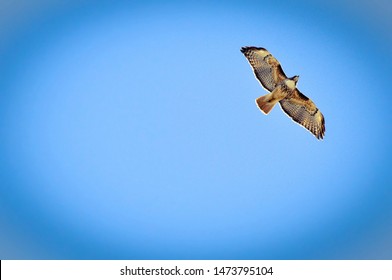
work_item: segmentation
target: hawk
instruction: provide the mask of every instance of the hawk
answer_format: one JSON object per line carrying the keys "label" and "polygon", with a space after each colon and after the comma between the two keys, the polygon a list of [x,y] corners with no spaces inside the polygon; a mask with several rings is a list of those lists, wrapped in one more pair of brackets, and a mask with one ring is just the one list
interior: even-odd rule
{"label": "hawk", "polygon": [[256,77],[264,88],[271,92],[256,99],[256,104],[264,114],[268,114],[278,101],[283,111],[293,120],[308,130],[318,139],[323,139],[325,132],[325,123],[323,115],[313,102],[313,101],[300,92],[296,86],[300,76],[295,76],[288,78],[285,74],[279,62],[270,52],[263,48],[259,47],[242,47],[241,51],[245,56],[250,64]]}

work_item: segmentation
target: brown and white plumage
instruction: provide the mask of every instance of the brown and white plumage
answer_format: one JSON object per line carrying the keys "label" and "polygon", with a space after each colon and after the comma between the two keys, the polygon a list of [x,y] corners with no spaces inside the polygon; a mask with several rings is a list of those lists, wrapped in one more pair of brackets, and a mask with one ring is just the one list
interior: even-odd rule
{"label": "brown and white plumage", "polygon": [[271,55],[266,49],[255,47],[244,47],[240,49],[248,60],[256,77],[264,88],[270,92],[266,95],[256,99],[256,103],[263,113],[268,114],[278,101],[282,109],[291,119],[307,129],[318,139],[323,139],[325,132],[325,122],[322,114],[313,102],[295,87],[299,77],[295,76],[291,78],[287,78],[278,60]]}

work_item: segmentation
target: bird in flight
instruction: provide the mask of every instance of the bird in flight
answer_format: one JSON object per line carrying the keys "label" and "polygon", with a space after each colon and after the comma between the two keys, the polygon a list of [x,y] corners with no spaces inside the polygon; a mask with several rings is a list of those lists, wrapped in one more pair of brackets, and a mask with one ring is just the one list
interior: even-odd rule
{"label": "bird in flight", "polygon": [[262,112],[266,114],[270,112],[278,101],[283,111],[293,120],[308,130],[318,139],[323,139],[325,132],[325,123],[323,115],[313,102],[313,101],[300,92],[296,86],[299,76],[295,76],[288,78],[285,74],[279,62],[270,52],[263,48],[257,47],[242,47],[241,51],[245,56],[250,64],[256,77],[264,88],[271,92],[256,99],[256,103]]}

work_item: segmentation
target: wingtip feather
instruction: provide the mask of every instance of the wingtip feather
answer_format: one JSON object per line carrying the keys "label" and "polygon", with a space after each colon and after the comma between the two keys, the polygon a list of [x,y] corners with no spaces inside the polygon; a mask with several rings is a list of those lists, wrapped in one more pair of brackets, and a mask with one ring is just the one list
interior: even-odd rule
{"label": "wingtip feather", "polygon": [[244,53],[250,50],[261,50],[268,51],[265,48],[252,46],[243,46],[245,47],[241,47],[240,51],[243,53]]}

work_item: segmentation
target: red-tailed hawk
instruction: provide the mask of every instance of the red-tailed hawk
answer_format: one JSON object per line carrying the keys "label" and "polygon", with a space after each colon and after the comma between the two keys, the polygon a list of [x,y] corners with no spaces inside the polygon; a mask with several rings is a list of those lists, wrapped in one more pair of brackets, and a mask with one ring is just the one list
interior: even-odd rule
{"label": "red-tailed hawk", "polygon": [[318,139],[323,139],[325,132],[325,123],[323,115],[313,102],[296,88],[299,76],[287,78],[278,60],[271,55],[266,49],[257,47],[242,47],[241,51],[248,60],[253,70],[256,77],[264,88],[271,92],[256,99],[256,103],[263,113],[268,114],[278,101],[283,111],[293,120],[308,130]]}

